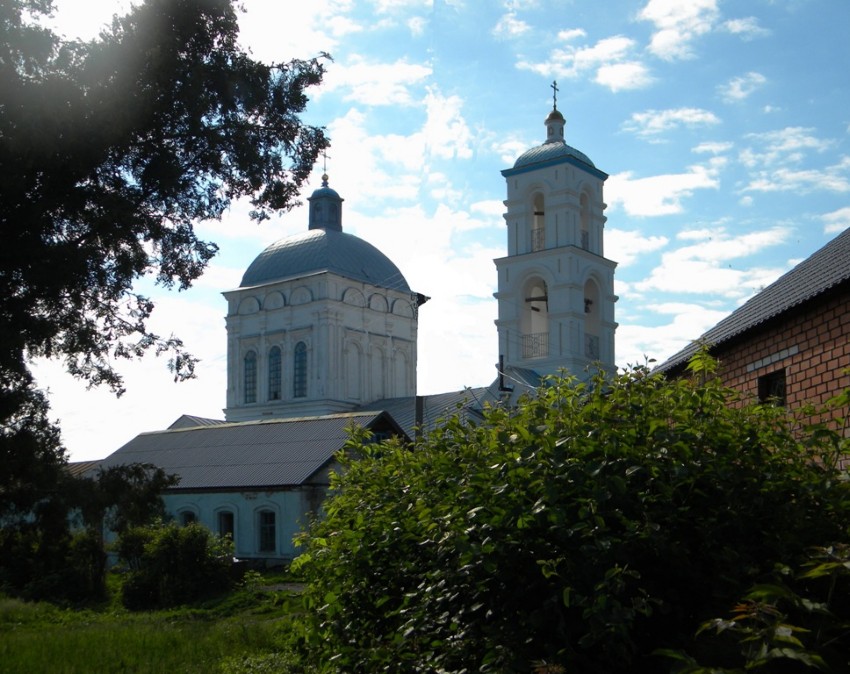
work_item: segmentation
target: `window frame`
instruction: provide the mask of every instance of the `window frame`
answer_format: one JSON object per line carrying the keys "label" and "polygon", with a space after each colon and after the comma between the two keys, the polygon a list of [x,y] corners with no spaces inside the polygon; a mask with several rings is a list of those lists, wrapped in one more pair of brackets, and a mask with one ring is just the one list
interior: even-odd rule
{"label": "window frame", "polygon": [[243,379],[244,397],[243,395],[244,404],[253,404],[257,402],[257,378],[258,363],[257,352],[252,349],[245,353],[243,360]]}
{"label": "window frame", "polygon": [[299,341],[295,346],[293,354],[293,398],[302,398],[307,397],[307,385],[308,381],[307,370],[307,347],[305,341]]}
{"label": "window frame", "polygon": [[257,511],[257,546],[258,552],[265,553],[277,553],[277,519],[275,511],[267,508]]}
{"label": "window frame", "polygon": [[282,399],[282,353],[280,347],[275,345],[269,350],[268,359],[268,401],[277,401]]}

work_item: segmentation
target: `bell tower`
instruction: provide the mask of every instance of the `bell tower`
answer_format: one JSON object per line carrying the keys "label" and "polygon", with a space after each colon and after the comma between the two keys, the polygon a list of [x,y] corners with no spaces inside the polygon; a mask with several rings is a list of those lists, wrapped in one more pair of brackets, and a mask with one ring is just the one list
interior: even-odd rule
{"label": "bell tower", "polygon": [[554,374],[563,369],[582,378],[590,365],[597,364],[612,372],[615,368],[614,339],[616,327],[614,307],[617,299],[612,288],[616,263],[604,257],[604,214],[603,185],[608,176],[597,168],[585,154],[566,144],[564,137],[565,118],[557,108],[557,86],[553,82],[553,107],[545,120],[546,138],[544,143],[527,151],[518,158],[513,167],[502,171],[507,185],[505,221],[507,228],[507,256],[495,260],[498,276],[498,316],[497,323],[501,371],[517,368],[531,370],[540,375]]}

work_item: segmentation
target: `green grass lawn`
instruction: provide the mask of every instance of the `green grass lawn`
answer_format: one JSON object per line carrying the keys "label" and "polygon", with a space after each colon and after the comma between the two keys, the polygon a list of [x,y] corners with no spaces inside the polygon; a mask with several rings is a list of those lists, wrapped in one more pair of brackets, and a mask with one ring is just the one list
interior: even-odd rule
{"label": "green grass lawn", "polygon": [[241,589],[204,605],[159,612],[131,613],[113,604],[95,609],[76,610],[59,608],[45,603],[27,603],[0,596],[0,674],[79,673],[84,674],[133,673],[168,674],[253,671],[261,671],[252,666],[245,668],[239,664],[247,658],[262,659],[263,654],[275,652],[280,632],[280,621],[292,611],[296,600],[287,592],[266,590],[260,585]]}

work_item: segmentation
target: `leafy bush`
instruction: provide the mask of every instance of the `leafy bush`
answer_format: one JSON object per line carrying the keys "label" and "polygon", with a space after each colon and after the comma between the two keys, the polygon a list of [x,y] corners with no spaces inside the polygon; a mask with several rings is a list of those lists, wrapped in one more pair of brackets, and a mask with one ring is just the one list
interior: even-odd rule
{"label": "leafy bush", "polygon": [[711,378],[712,363],[703,357],[692,364],[698,377],[670,382],[640,367],[609,380],[599,375],[586,385],[573,379],[553,379],[515,409],[491,408],[477,426],[454,417],[410,448],[391,443],[370,446],[362,433],[353,437],[324,516],[302,539],[306,551],[295,563],[309,582],[304,598],[309,609],[300,642],[306,662],[330,664],[344,672],[526,672],[533,671],[606,672],[661,671],[672,662],[653,655],[661,650],[689,650],[697,659],[714,646],[693,638],[701,623],[725,612],[754,584],[769,577],[778,564],[798,565],[812,546],[846,539],[850,520],[850,495],[835,466],[836,449],[845,450],[845,440],[823,428],[807,434],[779,408],[745,404]]}
{"label": "leafy bush", "polygon": [[196,601],[229,590],[232,584],[230,569],[232,562],[232,545],[229,540],[218,537],[201,525],[193,523],[183,527],[171,523],[154,526],[131,528],[121,535],[117,544],[118,555],[130,568],[122,589],[122,602],[128,609],[137,610],[169,607]]}
{"label": "leafy bush", "polygon": [[[786,566],[777,567],[772,582],[755,585],[733,608],[729,618],[716,618],[705,622],[698,631],[699,638],[708,639],[711,649],[703,649],[706,653],[699,662],[685,651],[663,651],[665,655],[676,661],[675,674],[720,674],[754,670],[789,673],[816,670],[831,672],[846,672],[850,666],[850,544],[813,548],[802,566],[796,573]],[[734,664],[728,668],[714,666],[721,661]]]}

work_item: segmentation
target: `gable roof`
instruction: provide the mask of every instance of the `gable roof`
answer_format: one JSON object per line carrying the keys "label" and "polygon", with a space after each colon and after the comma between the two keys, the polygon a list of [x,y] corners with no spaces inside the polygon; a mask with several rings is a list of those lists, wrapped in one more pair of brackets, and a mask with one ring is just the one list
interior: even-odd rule
{"label": "gable roof", "polygon": [[388,430],[401,434],[401,429],[386,412],[371,412],[221,424],[143,433],[134,438],[100,463],[103,468],[135,462],[155,464],[167,473],[180,475],[179,489],[257,489],[267,487],[281,488],[301,485],[332,461],[334,455],[348,439],[347,429],[353,425],[375,430]]}
{"label": "gable roof", "polygon": [[701,336],[697,341],[690,344],[655,369],[663,371],[673,369],[687,362],[696,352],[703,343],[713,346],[720,345],[794,309],[850,280],[850,227],[835,238],[753,297]]}

